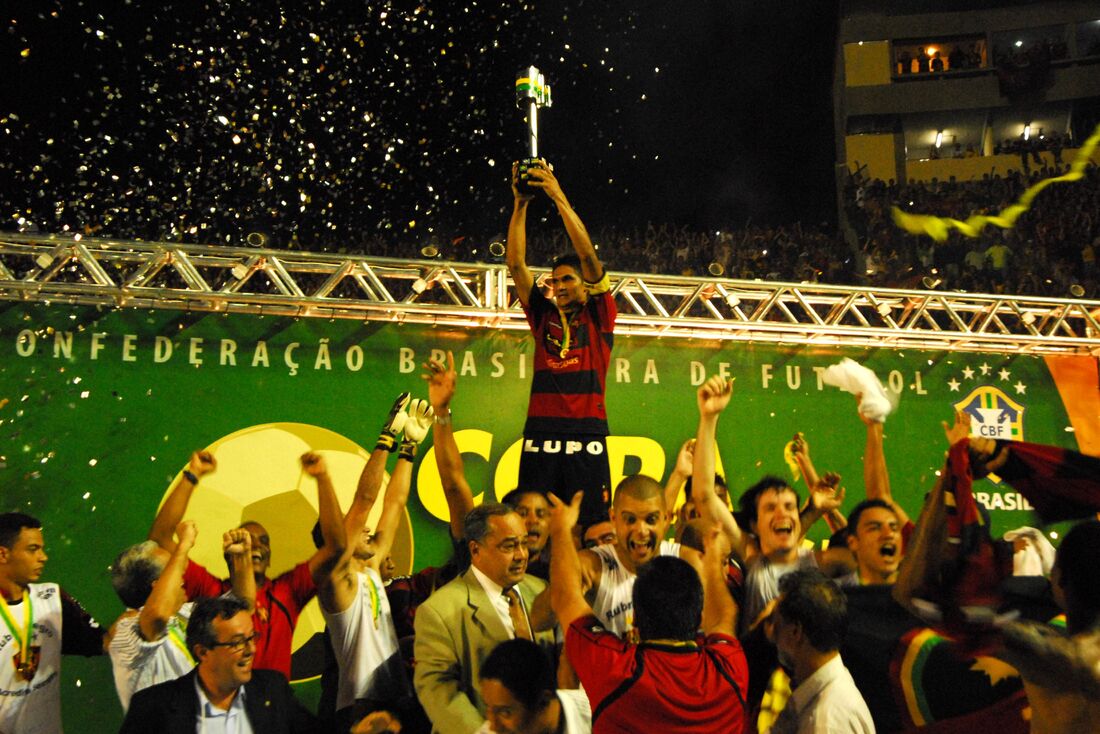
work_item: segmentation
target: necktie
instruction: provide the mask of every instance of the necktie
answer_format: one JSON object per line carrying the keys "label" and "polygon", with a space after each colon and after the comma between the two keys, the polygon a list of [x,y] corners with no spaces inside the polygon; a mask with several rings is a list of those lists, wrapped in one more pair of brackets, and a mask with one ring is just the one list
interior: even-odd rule
{"label": "necktie", "polygon": [[533,641],[533,637],[528,620],[521,603],[518,593],[514,587],[508,589],[503,592],[508,602],[509,612],[513,625],[515,637]]}

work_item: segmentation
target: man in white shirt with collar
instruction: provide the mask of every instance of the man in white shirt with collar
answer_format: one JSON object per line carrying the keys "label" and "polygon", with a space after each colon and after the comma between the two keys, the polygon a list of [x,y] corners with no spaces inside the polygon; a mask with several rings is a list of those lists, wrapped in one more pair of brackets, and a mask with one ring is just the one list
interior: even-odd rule
{"label": "man in white shirt with collar", "polygon": [[415,620],[414,687],[435,731],[450,734],[472,734],[485,723],[485,706],[478,692],[479,668],[491,650],[500,642],[518,637],[529,639],[548,647],[552,644],[552,635],[545,633],[533,636],[529,610],[534,597],[547,586],[543,580],[527,575],[526,525],[512,507],[496,503],[484,503],[467,514],[464,526],[464,537],[470,551],[471,567],[464,573],[439,589],[419,607]]}
{"label": "man in white shirt with collar", "polygon": [[253,670],[257,636],[254,632],[249,603],[233,596],[203,598],[195,603],[187,630],[187,648],[198,664],[191,672],[177,679],[149,687],[134,694],[119,734],[136,734],[148,732],[195,732],[199,734],[311,734],[319,731],[318,721],[294,696],[286,679],[277,671]]}
{"label": "man in white shirt with collar", "polygon": [[816,569],[802,569],[785,574],[779,581],[781,595],[769,621],[769,636],[777,647],[780,662],[790,673],[795,689],[771,730],[775,734],[874,734],[875,728],[868,708],[839,654],[839,647],[845,633],[847,622],[846,596],[841,589]]}

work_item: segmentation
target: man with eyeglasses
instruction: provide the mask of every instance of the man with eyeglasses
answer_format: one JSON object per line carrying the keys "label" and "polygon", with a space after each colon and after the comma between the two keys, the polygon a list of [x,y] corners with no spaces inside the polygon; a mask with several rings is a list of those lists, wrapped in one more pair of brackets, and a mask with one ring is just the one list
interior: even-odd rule
{"label": "man with eyeglasses", "polygon": [[135,693],[119,734],[194,732],[202,734],[294,734],[320,731],[317,720],[294,696],[285,677],[273,670],[253,670],[257,640],[248,603],[231,595],[201,599],[195,603],[187,630],[186,644],[197,665],[191,672],[175,680],[153,686]]}
{"label": "man with eyeglasses", "polygon": [[545,582],[527,574],[527,530],[523,521],[511,506],[497,503],[484,503],[466,515],[463,534],[469,548],[472,565],[466,572],[440,588],[419,607],[415,620],[414,683],[418,697],[433,726],[433,731],[449,734],[471,734],[481,728],[486,720],[484,703],[478,689],[480,667],[488,654],[499,642],[524,637],[548,648],[553,644],[549,633],[534,634],[529,611],[535,596],[545,588]]}

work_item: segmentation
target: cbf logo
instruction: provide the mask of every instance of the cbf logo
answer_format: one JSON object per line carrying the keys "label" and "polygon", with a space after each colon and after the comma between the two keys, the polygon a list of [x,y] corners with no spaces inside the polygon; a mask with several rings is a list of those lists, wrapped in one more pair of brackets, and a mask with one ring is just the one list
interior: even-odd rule
{"label": "cbf logo", "polygon": [[966,398],[954,404],[955,409],[969,414],[972,418],[971,429],[971,436],[1002,440],[1010,440],[1019,441],[1023,440],[1023,416],[1025,408],[995,386],[978,386]]}

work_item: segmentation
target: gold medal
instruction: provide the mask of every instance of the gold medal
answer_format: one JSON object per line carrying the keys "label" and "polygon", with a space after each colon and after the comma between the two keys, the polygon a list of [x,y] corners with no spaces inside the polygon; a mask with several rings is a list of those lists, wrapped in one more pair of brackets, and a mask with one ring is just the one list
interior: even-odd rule
{"label": "gold medal", "polygon": [[21,635],[5,599],[0,595],[0,618],[11,633],[14,644],[19,648],[12,657],[17,677],[24,681],[30,682],[37,671],[41,652],[40,647],[31,645],[34,634],[34,612],[28,592],[24,588],[22,600],[23,608],[25,613],[23,634]]}

